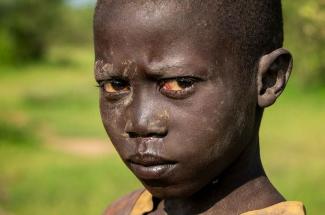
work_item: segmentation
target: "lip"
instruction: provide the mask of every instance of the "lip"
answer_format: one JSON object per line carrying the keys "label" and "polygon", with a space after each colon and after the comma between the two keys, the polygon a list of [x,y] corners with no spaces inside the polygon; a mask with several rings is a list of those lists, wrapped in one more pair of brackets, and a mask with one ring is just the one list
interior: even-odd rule
{"label": "lip", "polygon": [[144,179],[157,179],[161,178],[165,176],[174,169],[176,165],[176,161],[171,161],[159,156],[149,154],[139,155],[141,154],[137,154],[133,156],[132,155],[128,161],[131,169],[139,178]]}

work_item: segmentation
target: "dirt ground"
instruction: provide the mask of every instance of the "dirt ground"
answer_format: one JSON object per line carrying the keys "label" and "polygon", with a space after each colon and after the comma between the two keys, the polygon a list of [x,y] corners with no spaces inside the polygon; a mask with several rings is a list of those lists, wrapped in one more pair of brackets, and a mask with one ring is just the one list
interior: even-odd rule
{"label": "dirt ground", "polygon": [[71,154],[85,157],[94,158],[99,156],[103,156],[115,153],[115,150],[113,146],[109,140],[98,139],[76,138],[57,138],[50,140],[47,146],[51,149],[60,151]]}

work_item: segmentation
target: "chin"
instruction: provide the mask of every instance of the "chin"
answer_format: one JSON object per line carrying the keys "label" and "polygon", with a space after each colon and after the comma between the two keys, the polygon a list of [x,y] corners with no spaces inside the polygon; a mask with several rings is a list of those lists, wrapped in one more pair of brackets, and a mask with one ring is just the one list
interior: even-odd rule
{"label": "chin", "polygon": [[155,186],[151,184],[149,185],[148,186],[148,182],[142,182],[146,189],[154,196],[160,199],[182,198],[185,198],[191,196],[197,192],[201,189],[201,186],[199,187],[187,184],[177,185],[169,185],[171,186],[166,185],[160,186],[157,184]]}

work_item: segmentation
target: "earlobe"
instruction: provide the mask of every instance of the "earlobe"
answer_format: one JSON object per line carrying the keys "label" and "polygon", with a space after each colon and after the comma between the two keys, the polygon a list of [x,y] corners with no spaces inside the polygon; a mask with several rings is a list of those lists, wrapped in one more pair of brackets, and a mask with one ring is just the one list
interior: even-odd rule
{"label": "earlobe", "polygon": [[267,107],[273,104],[283,91],[289,78],[292,68],[293,61],[290,53],[287,49],[280,48],[264,56],[260,59],[257,74],[257,79],[258,105],[263,108]]}

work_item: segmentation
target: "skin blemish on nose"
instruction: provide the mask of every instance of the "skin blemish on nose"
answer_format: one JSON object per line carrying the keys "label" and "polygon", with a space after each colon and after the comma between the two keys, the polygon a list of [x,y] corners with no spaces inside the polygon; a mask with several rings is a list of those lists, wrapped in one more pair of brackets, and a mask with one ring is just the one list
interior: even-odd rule
{"label": "skin blemish on nose", "polygon": [[161,119],[168,120],[169,119],[169,115],[167,110],[164,110],[163,112],[159,114],[159,118]]}
{"label": "skin blemish on nose", "polygon": [[165,129],[162,125],[162,124],[161,120],[157,119],[156,120],[150,121],[149,121],[147,126],[148,126],[149,129],[154,130],[160,133],[162,133],[166,130]]}
{"label": "skin blemish on nose", "polygon": [[169,118],[169,116],[167,110],[165,110],[156,116],[158,118],[153,119],[153,120],[148,122],[148,128],[158,131],[159,133],[163,133],[166,132],[166,125]]}

